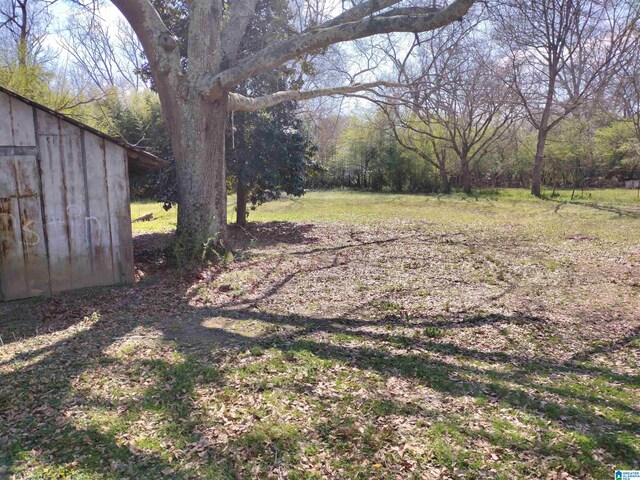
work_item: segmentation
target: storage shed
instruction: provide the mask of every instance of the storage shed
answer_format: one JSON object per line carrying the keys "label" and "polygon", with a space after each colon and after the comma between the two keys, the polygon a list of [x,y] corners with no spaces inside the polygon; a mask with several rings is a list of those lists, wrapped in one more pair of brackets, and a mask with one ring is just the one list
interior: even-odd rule
{"label": "storage shed", "polygon": [[134,272],[129,192],[129,172],[142,173],[162,168],[166,162],[119,139],[114,138],[8,90],[0,87],[0,301],[43,295],[84,287],[133,282]]}

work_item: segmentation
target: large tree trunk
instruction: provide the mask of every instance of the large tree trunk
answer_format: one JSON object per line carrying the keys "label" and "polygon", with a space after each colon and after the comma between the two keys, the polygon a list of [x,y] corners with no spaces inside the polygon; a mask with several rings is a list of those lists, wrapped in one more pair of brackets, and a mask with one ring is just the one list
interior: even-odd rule
{"label": "large tree trunk", "polygon": [[441,183],[441,187],[442,193],[447,194],[451,192],[450,182],[449,181],[448,174],[445,168],[441,165],[439,169],[440,179]]}
{"label": "large tree trunk", "polygon": [[547,136],[549,132],[549,125],[555,92],[555,86],[558,69],[556,64],[549,66],[549,82],[547,92],[547,97],[538,128],[538,134],[532,179],[531,194],[537,197],[541,197],[542,185],[542,174],[544,163],[544,153]]}
{"label": "large tree trunk", "polygon": [[461,171],[462,183],[463,191],[468,194],[472,193],[471,187],[471,183],[468,158],[466,154],[462,154],[461,157]]}
{"label": "large tree trunk", "polygon": [[[447,194],[451,194],[451,184],[448,173],[446,169],[446,152],[444,148],[438,149],[436,143],[432,139],[431,143],[437,162],[437,166],[440,178],[441,185],[440,189],[442,193]],[[427,153],[421,155],[425,160],[433,164],[429,157]]]}
{"label": "large tree trunk", "polygon": [[239,164],[237,174],[237,183],[236,196],[237,200],[236,205],[236,224],[243,227],[247,225],[247,206],[248,188],[244,177],[243,166]]}
{"label": "large tree trunk", "polygon": [[185,250],[185,255],[196,254],[204,243],[211,240],[222,243],[226,240],[227,210],[225,163],[225,131],[227,115],[226,98],[210,102],[197,95],[193,98],[186,98],[180,125],[174,126],[181,134],[172,136],[172,140],[176,162],[176,169],[178,188],[178,241]]}
{"label": "large tree trunk", "polygon": [[532,179],[532,184],[531,191],[532,195],[539,197],[541,196],[542,173],[544,161],[544,153],[548,131],[547,129],[539,129],[536,150]]}

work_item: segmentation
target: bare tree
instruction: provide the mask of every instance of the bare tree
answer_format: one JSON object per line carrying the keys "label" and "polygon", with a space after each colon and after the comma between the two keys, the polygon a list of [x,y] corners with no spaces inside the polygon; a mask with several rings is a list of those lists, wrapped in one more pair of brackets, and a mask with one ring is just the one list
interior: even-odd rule
{"label": "bare tree", "polygon": [[18,65],[24,67],[30,64],[34,64],[44,59],[39,58],[46,52],[45,40],[52,18],[49,10],[51,5],[56,0],[0,0],[0,34],[8,44],[13,44]]}
{"label": "bare tree", "polygon": [[302,116],[309,131],[310,131],[318,150],[315,156],[316,161],[321,165],[327,165],[336,152],[339,133],[344,129],[347,122],[345,117],[341,115],[339,109],[330,109],[321,104],[316,106],[314,111],[304,112]]}
{"label": "bare tree", "polygon": [[633,49],[629,51],[628,60],[623,65],[616,77],[614,95],[615,101],[618,105],[623,119],[630,120],[638,143],[640,144],[640,43],[636,43]]}
{"label": "bare tree", "polygon": [[138,90],[141,86],[140,72],[145,61],[141,46],[129,24],[121,20],[114,25],[108,25],[97,15],[89,11],[81,11],[69,19],[64,33],[59,42],[74,63],[103,93],[107,90],[114,87],[131,90]]}
{"label": "bare tree", "polygon": [[372,89],[380,87],[379,83],[358,84],[309,92],[293,91],[276,92],[257,98],[251,98],[232,92],[238,84],[260,73],[270,71],[307,54],[320,52],[334,44],[391,32],[420,32],[438,29],[464,16],[475,0],[454,0],[446,7],[436,8],[431,0],[409,9],[398,5],[400,0],[364,0],[343,10],[337,4],[327,11],[325,2],[297,2],[299,24],[292,22],[290,36],[249,54],[239,51],[245,33],[254,16],[257,0],[241,0],[226,2],[215,0],[192,0],[185,3],[188,9],[188,45],[185,59],[181,57],[176,39],[150,0],[112,0],[133,28],[144,49],[162,105],[175,156],[178,188],[178,233],[185,248],[194,249],[209,237],[225,237],[227,211],[224,157],[224,135],[228,112],[235,110],[258,110],[285,101],[352,92],[358,89]]}
{"label": "bare tree", "polygon": [[[471,193],[471,168],[478,159],[489,152],[511,124],[514,117],[514,104],[509,97],[509,91],[499,79],[504,72],[481,39],[471,37],[467,28],[460,26],[449,30],[448,35],[435,35],[419,49],[419,80],[413,84],[418,88],[413,94],[399,98],[405,101],[385,109],[391,122],[396,138],[402,145],[416,153],[437,168],[445,191],[449,190],[446,159],[448,150],[453,151],[460,161],[460,174],[463,191]],[[424,150],[424,137],[431,145],[431,153]],[[399,132],[400,126],[405,132]]]}
{"label": "bare tree", "polygon": [[537,140],[531,188],[532,194],[540,197],[545,146],[548,134],[556,125],[586,102],[599,94],[620,66],[626,52],[637,39],[632,33],[637,24],[639,4],[633,0],[505,0],[494,10],[498,26],[495,36],[505,48],[506,56],[511,64],[511,77],[509,81],[525,110],[527,119],[537,131]]}

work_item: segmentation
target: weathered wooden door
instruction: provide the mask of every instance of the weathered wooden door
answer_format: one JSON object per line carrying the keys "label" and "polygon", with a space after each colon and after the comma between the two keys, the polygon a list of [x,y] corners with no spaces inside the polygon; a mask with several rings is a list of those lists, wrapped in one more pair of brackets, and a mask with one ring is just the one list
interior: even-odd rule
{"label": "weathered wooden door", "polygon": [[0,123],[0,267],[0,300],[5,300],[45,294],[50,291],[46,245],[42,222],[41,199],[37,161],[37,150],[33,111],[29,106],[18,102],[10,102],[8,95],[0,94],[0,111],[4,117]]}
{"label": "weathered wooden door", "polygon": [[23,298],[90,286],[107,285],[133,281],[133,263],[126,149],[58,117],[0,91],[0,301]]}

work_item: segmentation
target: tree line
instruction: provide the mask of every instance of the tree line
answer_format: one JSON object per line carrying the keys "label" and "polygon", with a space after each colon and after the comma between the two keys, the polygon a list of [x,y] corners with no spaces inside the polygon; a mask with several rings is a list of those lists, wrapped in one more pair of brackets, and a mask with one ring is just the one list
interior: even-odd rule
{"label": "tree line", "polygon": [[[378,190],[428,192],[491,186],[528,186],[534,195],[541,195],[543,184],[554,187],[572,185],[615,186],[638,175],[640,152],[640,57],[638,17],[640,6],[634,0],[504,0],[401,3],[396,0],[369,0],[333,7],[308,0],[177,1],[165,0],[111,1],[123,16],[113,24],[103,20],[97,1],[68,0],[64,22],[55,16],[55,9],[63,0],[0,0],[0,83],[173,161],[172,168],[133,185],[139,195],[154,194],[168,204],[178,203],[179,236],[194,249],[208,238],[225,238],[227,192],[236,193],[240,224],[247,218],[247,208],[283,192],[299,195],[308,187],[345,187]],[[343,97],[354,97],[346,114],[333,111]],[[55,48],[47,38],[53,29],[58,40]],[[330,110],[317,100],[329,97]]]}
{"label": "tree line", "polygon": [[621,1],[577,1],[545,0],[537,2],[515,1],[494,2],[486,10],[425,37],[416,37],[407,52],[400,58],[391,38],[380,47],[402,88],[388,89],[384,94],[367,96],[377,106],[366,115],[326,118],[316,130],[332,131],[326,157],[324,174],[314,180],[317,185],[354,187],[363,189],[448,193],[453,186],[469,193],[473,187],[530,187],[533,195],[541,195],[542,186],[622,186],[624,181],[639,178],[640,160],[639,112],[640,58],[637,4]]}
{"label": "tree line", "polygon": [[[531,188],[532,166],[536,144],[536,131],[528,125],[511,125],[491,149],[472,159],[465,179],[460,158],[447,142],[412,133],[416,137],[397,140],[394,129],[383,112],[373,110],[369,115],[348,115],[327,117],[320,126],[312,125],[311,129],[324,139],[322,168],[308,178],[308,188],[346,188],[364,190],[415,193],[449,193],[454,189],[462,191],[474,188]],[[627,181],[640,178],[640,144],[632,121],[612,115],[605,111],[595,111],[584,117],[568,119],[551,132],[546,142],[545,163],[542,173],[543,185],[552,192],[557,188],[623,188]],[[410,140],[413,144],[411,148],[404,147]]]}

